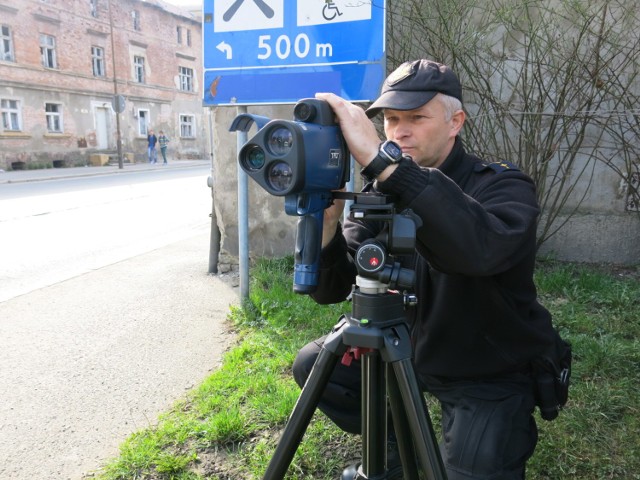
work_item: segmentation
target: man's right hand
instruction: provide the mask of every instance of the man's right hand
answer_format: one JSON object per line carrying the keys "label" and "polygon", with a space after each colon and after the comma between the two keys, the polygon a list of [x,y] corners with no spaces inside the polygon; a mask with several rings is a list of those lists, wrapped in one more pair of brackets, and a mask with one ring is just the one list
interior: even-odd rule
{"label": "man's right hand", "polygon": [[[344,211],[345,201],[341,199],[334,199],[332,205],[325,209],[324,214],[323,223],[322,244],[322,248],[328,245],[335,235],[338,224]],[[343,189],[339,191],[345,191]]]}

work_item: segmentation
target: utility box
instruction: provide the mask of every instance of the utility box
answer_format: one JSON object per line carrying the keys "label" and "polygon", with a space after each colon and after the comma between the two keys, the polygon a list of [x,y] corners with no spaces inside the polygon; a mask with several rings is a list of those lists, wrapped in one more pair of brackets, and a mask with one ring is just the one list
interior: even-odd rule
{"label": "utility box", "polygon": [[92,166],[103,166],[109,163],[109,156],[105,154],[91,154],[89,158],[90,162]]}

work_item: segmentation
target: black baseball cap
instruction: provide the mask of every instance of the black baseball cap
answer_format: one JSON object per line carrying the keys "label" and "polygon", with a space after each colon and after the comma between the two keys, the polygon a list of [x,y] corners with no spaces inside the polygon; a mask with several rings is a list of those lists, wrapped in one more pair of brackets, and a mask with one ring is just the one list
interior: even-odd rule
{"label": "black baseball cap", "polygon": [[462,102],[462,88],[458,77],[448,66],[432,61],[423,59],[403,63],[385,79],[379,97],[366,111],[367,116],[371,118],[383,109],[410,110],[417,108],[427,103],[439,92],[456,98]]}

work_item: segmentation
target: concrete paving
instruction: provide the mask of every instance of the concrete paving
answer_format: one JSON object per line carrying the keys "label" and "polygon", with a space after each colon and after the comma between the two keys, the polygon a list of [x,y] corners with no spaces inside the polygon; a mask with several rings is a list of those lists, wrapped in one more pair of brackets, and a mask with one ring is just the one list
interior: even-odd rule
{"label": "concrete paving", "polygon": [[[166,410],[219,366],[223,354],[235,340],[226,323],[229,306],[239,303],[239,291],[232,278],[208,274],[209,231],[201,231],[193,237],[4,302],[0,305],[0,479],[25,480],[81,479],[102,466],[106,460],[118,454],[118,446],[131,433],[155,423],[158,414]],[[2,172],[0,181],[35,181],[56,174],[70,175],[72,168],[38,171]],[[100,174],[109,167],[80,167],[78,174]],[[157,165],[135,165],[124,168],[164,168]]]}

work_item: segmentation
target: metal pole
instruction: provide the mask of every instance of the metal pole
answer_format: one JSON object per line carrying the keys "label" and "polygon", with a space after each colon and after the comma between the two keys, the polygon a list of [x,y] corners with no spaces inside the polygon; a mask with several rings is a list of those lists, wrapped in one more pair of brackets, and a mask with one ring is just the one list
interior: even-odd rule
{"label": "metal pole", "polygon": [[119,169],[123,169],[122,142],[121,138],[120,115],[120,109],[118,103],[118,91],[117,78],[115,44],[113,22],[112,5],[111,0],[109,0],[109,25],[110,29],[112,62],[113,73],[114,95],[115,100],[117,139],[117,147],[118,163]]}
{"label": "metal pole", "polygon": [[[249,229],[248,224],[248,176],[242,169],[238,167],[238,228],[239,250],[240,297],[242,302],[249,298],[249,244],[248,233]],[[243,131],[237,131],[237,153],[248,140],[248,133]],[[247,110],[246,106],[237,106],[237,115],[246,114]]]}
{"label": "metal pole", "polygon": [[[354,157],[351,154],[349,158],[350,164],[350,171],[349,180],[345,185],[347,192],[354,192],[355,186],[355,168],[356,162]],[[345,207],[343,211],[343,219],[342,224],[344,224],[349,217],[350,211],[354,200],[346,200],[345,203]]]}

